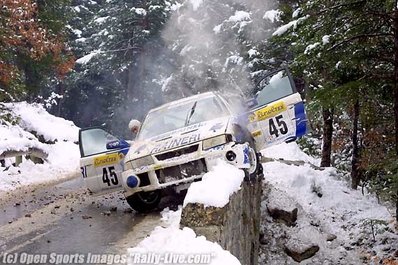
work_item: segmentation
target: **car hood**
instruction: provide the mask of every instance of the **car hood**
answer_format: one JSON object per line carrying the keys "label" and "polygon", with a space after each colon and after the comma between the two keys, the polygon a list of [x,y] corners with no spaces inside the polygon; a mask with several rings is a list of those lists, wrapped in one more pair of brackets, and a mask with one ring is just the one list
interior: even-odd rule
{"label": "car hood", "polygon": [[172,131],[153,137],[147,140],[135,141],[131,147],[129,152],[126,157],[126,161],[128,161],[145,156],[163,152],[190,144],[225,133],[229,124],[230,119],[229,117],[225,117],[194,124]]}

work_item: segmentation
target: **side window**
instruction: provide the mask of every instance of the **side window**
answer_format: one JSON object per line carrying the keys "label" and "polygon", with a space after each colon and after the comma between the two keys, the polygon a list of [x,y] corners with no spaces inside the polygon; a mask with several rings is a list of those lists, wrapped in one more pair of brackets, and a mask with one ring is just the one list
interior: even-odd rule
{"label": "side window", "polygon": [[289,76],[285,70],[280,71],[272,74],[262,79],[258,85],[261,90],[257,93],[256,98],[259,106],[265,105],[269,103],[293,94],[295,92],[290,80]]}
{"label": "side window", "polygon": [[105,131],[99,128],[92,128],[94,129],[81,130],[79,136],[79,143],[81,155],[81,157],[84,157],[96,154],[107,152],[106,144],[111,141],[118,140],[118,139]]}

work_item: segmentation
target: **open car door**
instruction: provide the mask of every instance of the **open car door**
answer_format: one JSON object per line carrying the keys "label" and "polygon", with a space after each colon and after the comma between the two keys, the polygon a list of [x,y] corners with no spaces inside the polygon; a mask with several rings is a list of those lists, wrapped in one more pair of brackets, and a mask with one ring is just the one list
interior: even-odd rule
{"label": "open car door", "polygon": [[82,176],[86,186],[93,194],[99,195],[123,189],[121,173],[124,165],[123,160],[128,151],[130,146],[126,141],[118,139],[100,128],[88,128],[79,130],[79,144],[81,156],[80,163]]}
{"label": "open car door", "polygon": [[303,102],[300,95],[296,89],[292,78],[288,69],[280,69],[269,74],[261,80],[258,86],[260,89],[253,100],[249,101],[250,108],[248,129],[252,134],[255,140],[257,150],[263,149],[269,146],[283,142],[291,142],[302,136],[306,133],[307,121]]}

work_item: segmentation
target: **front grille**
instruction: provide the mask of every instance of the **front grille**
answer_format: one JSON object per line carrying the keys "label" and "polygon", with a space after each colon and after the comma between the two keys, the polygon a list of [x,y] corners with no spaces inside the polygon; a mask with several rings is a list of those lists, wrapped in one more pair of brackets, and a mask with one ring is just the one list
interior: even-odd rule
{"label": "front grille", "polygon": [[200,175],[207,172],[207,169],[204,158],[199,160],[193,161],[187,163],[158,170],[155,171],[156,175],[158,178],[160,184],[172,181],[184,179],[192,176],[199,175]]}
{"label": "front grille", "polygon": [[155,156],[159,161],[166,160],[175,157],[179,157],[179,156],[195,152],[198,150],[199,145],[197,144],[198,145],[194,145],[176,150],[160,154]]}
{"label": "front grille", "polygon": [[140,180],[139,188],[140,187],[142,187],[150,185],[150,181],[149,178],[148,173],[143,173],[141,174],[137,174],[137,176]]}

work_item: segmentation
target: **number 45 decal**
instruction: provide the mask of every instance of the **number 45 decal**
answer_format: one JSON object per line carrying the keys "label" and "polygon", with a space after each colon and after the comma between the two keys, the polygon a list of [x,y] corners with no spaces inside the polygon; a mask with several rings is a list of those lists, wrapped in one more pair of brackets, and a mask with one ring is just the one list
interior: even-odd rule
{"label": "number 45 decal", "polygon": [[[275,135],[277,138],[280,134],[283,135],[284,135],[288,133],[288,129],[287,125],[285,121],[283,121],[283,116],[281,115],[274,117],[269,120],[269,129],[270,135]],[[276,125],[275,123],[276,121]]]}
{"label": "number 45 decal", "polygon": [[118,185],[119,182],[116,174],[114,166],[109,166],[111,167],[105,168],[107,167],[103,168],[103,174],[102,179],[104,184],[105,183],[109,186],[111,186],[111,184],[116,185]]}

